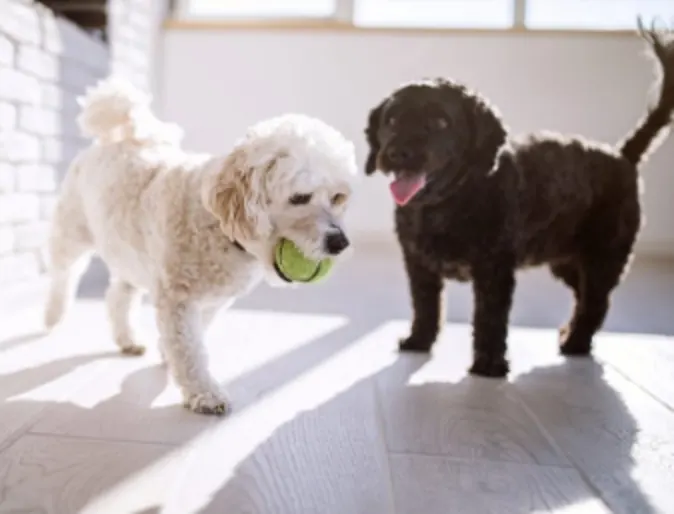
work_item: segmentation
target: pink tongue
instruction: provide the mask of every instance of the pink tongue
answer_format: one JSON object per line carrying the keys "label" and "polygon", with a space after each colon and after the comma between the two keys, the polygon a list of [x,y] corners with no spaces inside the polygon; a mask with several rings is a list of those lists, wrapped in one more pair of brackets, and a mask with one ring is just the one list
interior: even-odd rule
{"label": "pink tongue", "polygon": [[393,181],[390,185],[390,189],[395,201],[399,205],[405,205],[425,184],[425,175],[415,175],[417,176],[399,178]]}

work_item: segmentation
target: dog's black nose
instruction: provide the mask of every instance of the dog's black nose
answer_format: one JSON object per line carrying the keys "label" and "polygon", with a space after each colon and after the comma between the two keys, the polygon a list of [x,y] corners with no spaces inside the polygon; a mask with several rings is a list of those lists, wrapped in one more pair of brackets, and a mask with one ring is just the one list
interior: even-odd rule
{"label": "dog's black nose", "polygon": [[331,255],[336,255],[340,253],[348,247],[350,243],[345,234],[341,230],[339,231],[333,232],[327,235],[325,239],[325,247],[327,252]]}
{"label": "dog's black nose", "polygon": [[402,147],[390,146],[386,151],[386,156],[392,165],[403,165],[412,158],[412,150]]}

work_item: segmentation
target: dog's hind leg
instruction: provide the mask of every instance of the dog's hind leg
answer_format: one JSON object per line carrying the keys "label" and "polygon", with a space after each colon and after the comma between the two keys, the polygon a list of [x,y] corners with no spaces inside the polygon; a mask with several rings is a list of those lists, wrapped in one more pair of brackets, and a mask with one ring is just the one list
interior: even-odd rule
{"label": "dog's hind leg", "polygon": [[[575,289],[576,305],[567,330],[560,334],[560,350],[563,355],[572,356],[586,356],[591,353],[593,337],[603,324],[609,308],[611,294],[622,278],[628,267],[641,221],[640,209],[636,195],[614,204],[612,208],[590,218],[589,222],[580,235],[581,251],[575,260],[577,273]],[[569,276],[562,277],[568,284]]]}
{"label": "dog's hind leg", "polygon": [[[580,267],[575,261],[567,261],[565,262],[557,263],[550,265],[550,270],[553,276],[562,281],[565,285],[569,287],[573,293],[574,297],[574,313],[575,311],[575,307],[579,300],[580,296]],[[559,329],[560,341],[566,340],[572,323],[572,319],[566,324]]]}
{"label": "dog's hind leg", "polygon": [[67,182],[54,214],[47,250],[49,263],[49,291],[44,316],[44,323],[47,328],[51,328],[58,324],[75,298],[77,286],[81,275],[85,271],[93,252],[93,241],[84,215],[81,210],[77,192],[73,189],[68,190]]}
{"label": "dog's hind leg", "polygon": [[124,354],[131,355],[142,355],[145,351],[145,347],[137,343],[131,323],[131,318],[135,312],[140,295],[138,290],[130,284],[126,282],[113,277],[110,281],[105,297],[108,314],[112,329],[114,340]]}
{"label": "dog's hind leg", "polygon": [[611,293],[619,283],[629,260],[630,250],[620,249],[601,255],[594,254],[590,257],[585,258],[578,269],[579,277],[579,286],[576,293],[576,305],[571,319],[565,330],[560,331],[561,354],[569,356],[586,356],[590,354],[593,336],[602,326],[609,308]]}

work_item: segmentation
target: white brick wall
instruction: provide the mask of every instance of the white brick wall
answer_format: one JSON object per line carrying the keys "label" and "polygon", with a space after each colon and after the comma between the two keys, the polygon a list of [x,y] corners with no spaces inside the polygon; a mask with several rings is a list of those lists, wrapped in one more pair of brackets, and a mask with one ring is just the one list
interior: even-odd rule
{"label": "white brick wall", "polygon": [[14,56],[14,47],[12,41],[7,37],[0,33],[0,65],[9,66],[13,66],[15,57]]}
{"label": "white brick wall", "polygon": [[87,87],[111,72],[125,75],[141,87],[150,88],[153,71],[155,40],[158,33],[161,0],[110,0],[109,45],[103,44],[70,22],[55,16],[48,8],[31,0],[0,0],[0,290],[37,279],[44,271],[41,257],[51,216],[54,210],[57,188],[72,158],[87,143],[79,134],[75,120],[78,110],[76,99]]}
{"label": "white brick wall", "polygon": [[9,37],[16,42],[37,45],[41,42],[39,10],[34,8],[30,3],[16,0],[3,0],[0,4],[0,32]]}
{"label": "white brick wall", "polygon": [[0,132],[5,132],[9,130],[14,128],[16,124],[17,112],[17,107],[11,103],[4,101],[0,101]]}

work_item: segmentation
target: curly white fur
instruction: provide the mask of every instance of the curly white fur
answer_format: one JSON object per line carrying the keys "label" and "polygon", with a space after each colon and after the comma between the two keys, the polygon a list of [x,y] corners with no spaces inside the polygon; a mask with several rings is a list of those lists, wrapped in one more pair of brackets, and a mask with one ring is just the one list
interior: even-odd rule
{"label": "curly white fur", "polygon": [[[80,128],[95,141],[75,158],[64,180],[49,239],[51,286],[44,319],[48,327],[58,324],[72,300],[79,277],[92,253],[97,252],[110,269],[111,282],[105,298],[115,340],[123,352],[140,355],[144,348],[135,338],[129,319],[138,292],[147,291],[156,308],[163,354],[189,408],[199,412],[222,413],[227,405],[227,397],[209,373],[201,335],[218,309],[254,287],[264,277],[276,284],[281,283],[273,268],[273,248],[281,237],[292,239],[308,256],[326,258],[326,236],[343,231],[342,220],[356,174],[354,145],[322,121],[298,114],[289,114],[255,124],[224,158],[189,153],[179,148],[182,133],[177,126],[159,121],[150,110],[150,98],[121,81],[113,78],[101,82],[81,100]],[[293,205],[288,199],[297,194],[312,195],[306,205]]]}

